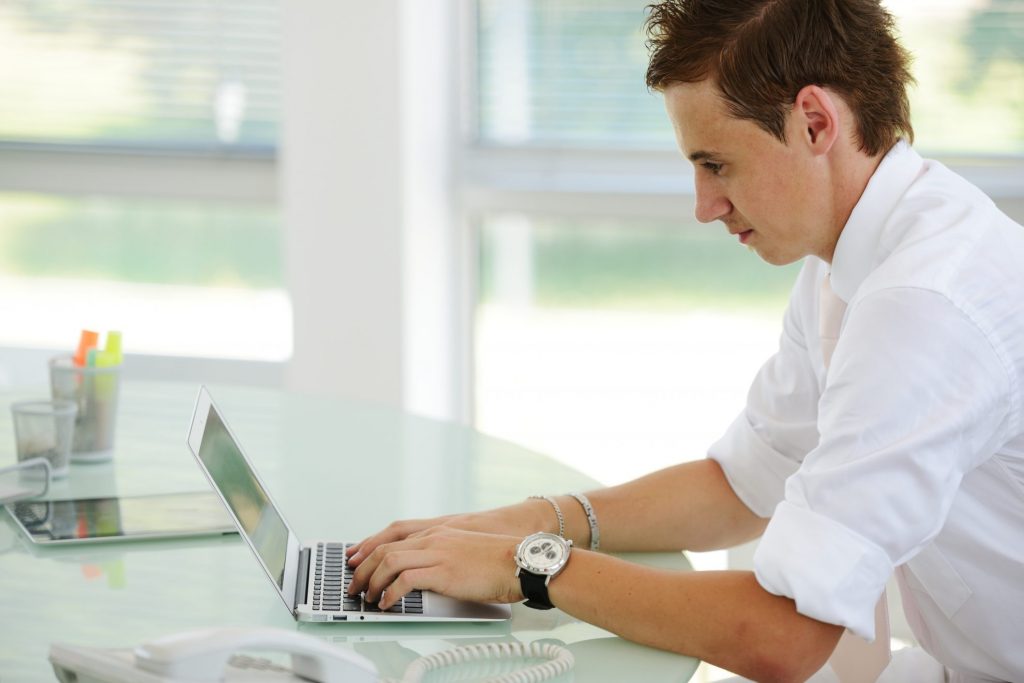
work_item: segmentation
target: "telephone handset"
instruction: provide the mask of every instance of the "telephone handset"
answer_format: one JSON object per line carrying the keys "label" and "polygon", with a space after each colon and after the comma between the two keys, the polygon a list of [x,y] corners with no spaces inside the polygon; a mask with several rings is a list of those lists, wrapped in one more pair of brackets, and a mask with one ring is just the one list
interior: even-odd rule
{"label": "telephone handset", "polygon": [[242,649],[281,651],[291,653],[292,671],[295,675],[320,683],[375,683],[377,670],[370,660],[353,652],[331,646],[322,640],[292,631],[264,628],[224,628],[193,631],[164,637],[139,646],[134,653],[136,666],[143,670],[167,678],[199,683],[215,683],[223,680],[225,668],[236,651]]}
{"label": "telephone handset", "polygon": [[[251,680],[246,675],[246,669],[257,668],[269,675],[259,680],[295,681],[304,680],[320,683],[378,683],[377,670],[372,661],[356,653],[336,647],[310,635],[281,629],[261,628],[213,628],[190,631],[160,638],[137,647],[134,651],[88,648],[57,644],[51,645],[50,658],[59,681],[64,683],[206,683]],[[419,658],[408,665],[401,683],[416,683],[432,670],[463,663],[496,659],[523,658],[547,660],[488,680],[501,683],[522,683],[546,680],[573,669],[573,655],[565,648],[553,644],[500,642],[454,648]],[[292,669],[287,669],[263,660],[237,655],[237,650],[269,650],[291,654]]]}
{"label": "telephone handset", "polygon": [[[291,681],[307,680],[319,683],[377,683],[377,669],[370,660],[356,653],[332,646],[312,636],[282,629],[262,628],[212,628],[189,631],[159,638],[131,650],[91,648],[57,644],[51,645],[50,658],[58,680],[64,683],[205,683],[249,680],[246,669],[257,668],[267,674],[266,680]],[[265,660],[236,656],[238,650],[264,650],[291,653],[291,669],[275,666]]]}

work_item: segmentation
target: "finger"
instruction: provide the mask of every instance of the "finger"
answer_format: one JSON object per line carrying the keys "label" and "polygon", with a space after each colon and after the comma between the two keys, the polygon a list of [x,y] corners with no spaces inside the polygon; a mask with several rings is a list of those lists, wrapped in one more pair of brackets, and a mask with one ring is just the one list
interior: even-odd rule
{"label": "finger", "polygon": [[375,550],[360,558],[358,560],[354,557],[349,559],[348,563],[349,567],[354,569],[352,577],[349,583],[348,590],[348,595],[355,595],[363,591],[379,559],[379,555],[388,544],[380,544]]}
{"label": "finger", "polygon": [[434,581],[433,577],[437,572],[436,565],[429,567],[420,567],[407,569],[401,572],[387,588],[381,597],[377,607],[386,611],[407,594],[415,589],[431,590],[430,586]]}
{"label": "finger", "polygon": [[362,546],[370,537],[367,537],[358,542],[350,544],[345,550],[346,556],[351,557],[357,553]]}
{"label": "finger", "polygon": [[350,565],[356,567],[379,546],[388,543],[399,541],[407,538],[421,530],[435,526],[441,523],[450,516],[429,519],[398,520],[389,524],[386,528],[374,535],[368,537],[359,543],[355,549],[348,555]]}
{"label": "finger", "polygon": [[381,545],[383,541],[375,541],[376,536],[371,536],[354,545],[346,550],[347,558],[347,562],[350,567],[357,567],[367,555],[371,553],[373,549]]}
{"label": "finger", "polygon": [[355,567],[348,591],[349,595],[354,595],[366,589],[370,578],[375,572],[380,564],[390,553],[405,550],[422,549],[423,541],[406,539],[404,540],[381,544],[368,554],[356,565],[350,560],[349,565]]}
{"label": "finger", "polygon": [[385,544],[401,540],[407,535],[404,531],[403,523],[396,521],[380,532],[361,541],[348,557],[348,564],[353,567],[357,567],[365,558],[371,554],[379,547]]}
{"label": "finger", "polygon": [[404,592],[392,593],[391,586],[399,575],[409,570],[431,567],[437,564],[441,558],[441,554],[435,551],[413,550],[403,550],[389,553],[381,562],[369,580],[365,593],[365,599],[369,602],[377,602],[381,600],[387,588],[387,598],[392,604],[409,591],[411,587],[407,588]]}

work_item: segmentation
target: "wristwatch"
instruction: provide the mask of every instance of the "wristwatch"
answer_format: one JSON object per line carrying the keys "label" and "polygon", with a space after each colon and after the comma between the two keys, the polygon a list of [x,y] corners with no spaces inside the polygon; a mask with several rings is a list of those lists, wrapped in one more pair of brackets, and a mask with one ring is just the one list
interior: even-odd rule
{"label": "wristwatch", "polygon": [[526,599],[525,606],[537,609],[550,609],[554,606],[550,601],[548,593],[548,585],[551,579],[562,571],[568,561],[572,545],[572,541],[547,532],[539,532],[528,536],[517,546],[515,557],[517,566],[516,575],[520,580],[521,590]]}

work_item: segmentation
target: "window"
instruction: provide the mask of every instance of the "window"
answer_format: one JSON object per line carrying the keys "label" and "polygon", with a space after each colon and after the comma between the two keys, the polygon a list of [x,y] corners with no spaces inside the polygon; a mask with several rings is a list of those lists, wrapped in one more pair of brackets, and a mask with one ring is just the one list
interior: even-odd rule
{"label": "window", "polygon": [[280,114],[280,5],[274,0],[12,0],[0,6],[0,170],[0,225],[0,275],[6,284],[0,297],[4,311],[24,311],[25,318],[9,319],[0,346],[62,348],[74,344],[79,328],[123,329],[129,352],[282,361],[291,354],[290,304],[284,290],[274,163]]}
{"label": "window", "polygon": [[796,269],[770,267],[736,243],[684,216],[678,220],[620,217],[563,217],[498,213],[483,218],[481,240],[481,289],[476,328],[477,425],[485,431],[510,438],[554,456],[606,483],[625,481],[647,471],[703,456],[704,449],[735,416],[751,377],[778,340],[780,316]]}
{"label": "window", "polygon": [[646,51],[641,33],[644,3],[619,0],[591,0],[546,2],[538,0],[480,0],[478,8],[478,84],[479,140],[486,144],[513,145],[590,146],[640,148],[671,148],[672,134],[659,100],[648,95],[643,77],[646,66]]}
{"label": "window", "polygon": [[980,157],[988,155],[1024,157],[1024,6],[1014,0],[945,0],[925,5],[907,0],[890,0],[887,4],[898,20],[904,43],[914,55],[913,73],[919,83],[910,96],[917,147],[929,155]]}
{"label": "window", "polygon": [[272,152],[276,142],[279,103],[278,4],[264,0],[232,0],[228,2],[144,0],[121,2],[113,0],[8,0],[0,10],[0,111],[0,138],[4,141],[172,149],[257,149]]}
{"label": "window", "polygon": [[[647,57],[642,34],[646,0],[476,0],[473,4],[476,66],[468,98],[475,121],[465,153],[467,211],[478,236],[480,285],[476,312],[475,365],[476,422],[480,428],[551,454],[610,484],[658,467],[701,456],[741,408],[753,373],[776,347],[788,290],[797,271],[768,267],[742,249],[719,227],[698,225],[692,218],[692,174],[676,150],[660,97],[643,86]],[[927,155],[941,157],[998,197],[1019,222],[1024,171],[1024,6],[1014,0],[947,0],[935,3],[889,0],[906,45],[915,55],[914,71],[919,85],[911,93],[917,147]]]}

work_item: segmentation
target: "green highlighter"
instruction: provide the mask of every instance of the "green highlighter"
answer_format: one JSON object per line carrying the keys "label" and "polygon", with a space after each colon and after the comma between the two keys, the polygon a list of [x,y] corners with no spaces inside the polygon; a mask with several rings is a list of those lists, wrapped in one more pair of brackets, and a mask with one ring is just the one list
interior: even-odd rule
{"label": "green highlighter", "polygon": [[106,346],[104,350],[96,353],[94,362],[89,364],[98,367],[110,367],[120,365],[122,361],[122,334],[118,331],[110,331],[107,335]]}

